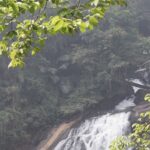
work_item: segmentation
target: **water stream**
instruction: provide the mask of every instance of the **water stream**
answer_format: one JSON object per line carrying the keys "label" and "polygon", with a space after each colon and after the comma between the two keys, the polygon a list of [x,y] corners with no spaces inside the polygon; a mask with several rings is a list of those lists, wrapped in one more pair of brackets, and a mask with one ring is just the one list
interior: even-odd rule
{"label": "water stream", "polygon": [[[117,137],[121,135],[125,135],[128,132],[130,132],[130,123],[129,119],[131,112],[127,111],[126,110],[131,107],[135,106],[134,100],[136,96],[132,95],[128,98],[126,98],[117,105],[115,107],[112,113],[107,113],[103,115],[91,118],[86,120],[82,123],[81,123],[79,127],[71,129],[67,137],[63,139],[58,143],[54,149],[55,150],[109,150],[109,147],[112,141]],[[142,81],[138,79],[132,79],[129,81],[143,85]],[[133,86],[134,93],[136,93],[140,88],[135,87]]]}
{"label": "water stream", "polygon": [[[130,121],[129,123],[130,112],[122,112],[118,113],[108,113],[104,115],[96,117],[91,118],[86,120],[77,128],[75,128],[71,130],[66,138],[60,141],[54,149],[55,150],[109,150],[109,146],[112,140],[116,138],[116,137],[120,135],[124,135],[125,133],[129,132],[130,128]],[[134,101],[134,96],[132,96],[128,99],[125,99],[115,107],[114,111],[119,110],[123,110],[127,108],[135,105],[133,101]]]}

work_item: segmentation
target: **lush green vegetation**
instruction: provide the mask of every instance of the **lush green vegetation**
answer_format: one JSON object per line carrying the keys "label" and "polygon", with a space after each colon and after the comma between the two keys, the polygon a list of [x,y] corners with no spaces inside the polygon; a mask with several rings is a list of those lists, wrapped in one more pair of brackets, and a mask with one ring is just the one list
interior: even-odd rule
{"label": "lush green vegetation", "polygon": [[[74,1],[68,0],[23,0],[19,1],[15,0],[0,0],[0,31],[2,34],[2,39],[0,43],[1,50],[0,53],[7,55],[10,59],[9,67],[18,67],[18,66],[22,67],[24,64],[24,58],[29,55],[35,55],[40,49],[43,45],[45,40],[46,40],[48,35],[54,35],[59,33],[64,34],[70,34],[76,31],[80,30],[80,31],[85,33],[86,29],[91,29],[98,24],[99,20],[102,19],[106,11],[113,5],[124,5],[126,4],[124,0],[94,0],[82,1],[78,0]],[[51,11],[47,10],[51,9]]]}
{"label": "lush green vegetation", "polygon": [[[122,95],[132,92],[132,88],[124,83],[122,81],[126,78],[135,76],[134,71],[138,68],[150,58],[150,15],[146,13],[149,9],[149,0],[133,0],[129,2],[128,7],[120,8],[113,8],[107,13],[105,17],[96,28],[95,30],[80,34],[65,36],[58,34],[57,35],[48,37],[46,44],[41,53],[38,53],[36,57],[30,58],[30,56],[26,58],[26,67],[21,70],[6,69],[7,65],[9,61],[7,57],[1,57],[1,64],[0,69],[1,73],[0,88],[0,148],[7,150],[14,150],[21,145],[31,143],[37,141],[40,137],[36,132],[54,125],[62,120],[67,116],[75,113],[78,111],[83,112],[84,109],[95,103],[107,102],[107,104],[116,103],[116,97]],[[15,57],[16,60],[19,51],[19,58],[23,59],[24,63],[24,53],[20,55],[20,49]],[[16,41],[16,33],[14,37]],[[29,53],[32,51],[30,48]]]}

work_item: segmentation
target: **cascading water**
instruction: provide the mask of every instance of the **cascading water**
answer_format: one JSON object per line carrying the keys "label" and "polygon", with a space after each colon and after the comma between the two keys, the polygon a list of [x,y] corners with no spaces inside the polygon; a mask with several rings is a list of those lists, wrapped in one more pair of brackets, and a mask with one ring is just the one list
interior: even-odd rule
{"label": "cascading water", "polygon": [[[131,79],[128,81],[133,81],[131,82],[136,83],[140,85],[144,85],[144,83],[139,79]],[[134,93],[136,93],[140,88],[133,86]]]}
{"label": "cascading water", "polygon": [[[130,112],[122,112],[118,113],[113,113],[115,114],[108,113],[104,115],[98,117],[94,117],[90,119],[88,119],[77,128],[71,130],[67,137],[58,143],[54,150],[109,150],[109,146],[112,140],[116,138],[118,136],[123,135],[127,132],[129,131],[130,127],[129,116],[130,118]],[[133,102],[134,97],[133,97],[124,100],[116,106],[115,111],[118,110],[122,110],[135,105]]]}
{"label": "cascading water", "polygon": [[[109,147],[112,141],[117,137],[125,134],[130,131],[130,123],[129,119],[131,112],[124,111],[128,108],[135,106],[135,105],[134,101],[135,97],[134,95],[130,96],[132,97],[126,98],[116,106],[113,112],[114,113],[108,113],[104,115],[85,120],[78,128],[75,128],[70,131],[67,137],[59,142],[54,149],[55,150],[109,150]],[[143,85],[143,82],[138,79],[131,79],[132,82]],[[133,88],[135,94],[140,88],[134,87]]]}
{"label": "cascading water", "polygon": [[121,102],[119,104],[115,106],[115,110],[124,110],[130,107],[136,106],[135,105],[134,101],[135,97],[134,95],[130,95],[132,96],[128,98],[126,98]]}

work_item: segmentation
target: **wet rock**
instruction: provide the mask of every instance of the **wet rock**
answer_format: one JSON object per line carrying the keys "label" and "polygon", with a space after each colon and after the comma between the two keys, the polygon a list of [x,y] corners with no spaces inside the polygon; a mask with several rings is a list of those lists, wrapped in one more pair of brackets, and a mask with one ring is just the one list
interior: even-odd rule
{"label": "wet rock", "polygon": [[136,122],[139,117],[141,113],[145,112],[150,111],[150,103],[146,102],[142,102],[142,103],[132,108],[134,109],[130,110],[132,111],[130,118],[130,120],[132,124]]}

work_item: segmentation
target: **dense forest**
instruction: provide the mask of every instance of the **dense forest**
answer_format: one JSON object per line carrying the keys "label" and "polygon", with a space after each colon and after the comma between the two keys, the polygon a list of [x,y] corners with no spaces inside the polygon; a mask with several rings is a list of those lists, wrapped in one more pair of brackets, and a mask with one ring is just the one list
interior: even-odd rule
{"label": "dense forest", "polygon": [[121,7],[112,8],[105,16],[95,30],[84,33],[77,33],[73,35],[66,36],[60,35],[49,37],[42,51],[33,58],[26,58],[26,66],[22,69],[6,69],[8,62],[7,58],[1,57],[1,61],[0,70],[1,74],[0,87],[0,150],[15,150],[22,145],[31,144],[36,145],[41,139],[41,132],[79,113],[83,113],[89,109],[93,105],[98,104],[101,109],[106,108],[106,103],[111,103],[107,106],[107,110],[112,103],[115,105],[118,102],[117,97],[123,97],[133,92],[131,86],[125,82],[127,78],[134,78],[136,70],[144,67],[149,68],[150,50],[150,0],[130,0],[127,7]]}

